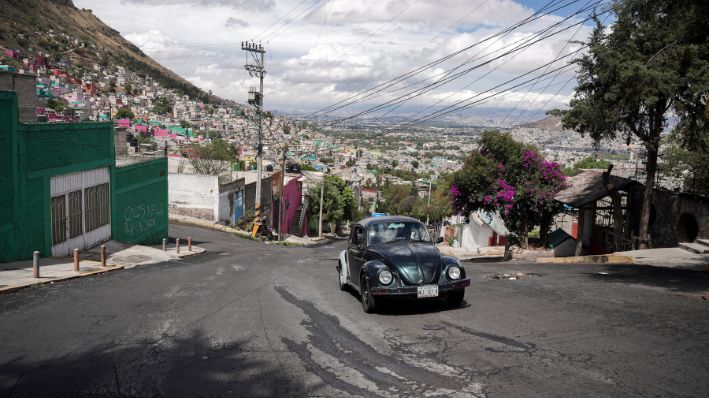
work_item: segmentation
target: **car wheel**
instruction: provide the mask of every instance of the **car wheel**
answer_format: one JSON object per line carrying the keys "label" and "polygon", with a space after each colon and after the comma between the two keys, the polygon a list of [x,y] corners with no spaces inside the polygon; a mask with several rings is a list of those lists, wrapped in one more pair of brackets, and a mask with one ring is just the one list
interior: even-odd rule
{"label": "car wheel", "polygon": [[339,263],[338,261],[338,274],[339,286],[340,290],[344,291],[347,287],[346,280],[346,276],[344,268],[340,261]]}
{"label": "car wheel", "polygon": [[376,299],[370,290],[368,280],[363,276],[360,283],[361,289],[361,300],[363,308],[366,313],[374,313],[376,310]]}
{"label": "car wheel", "polygon": [[465,291],[466,290],[462,289],[461,290],[450,293],[446,298],[447,301],[449,305],[455,307],[459,307],[462,303],[464,296]]}

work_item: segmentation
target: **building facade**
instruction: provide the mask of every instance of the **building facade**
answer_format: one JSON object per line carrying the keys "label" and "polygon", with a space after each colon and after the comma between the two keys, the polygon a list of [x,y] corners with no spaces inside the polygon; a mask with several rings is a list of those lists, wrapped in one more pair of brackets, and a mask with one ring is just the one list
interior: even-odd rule
{"label": "building facade", "polygon": [[0,167],[3,171],[0,175],[0,208],[0,263],[31,258],[34,251],[39,251],[42,256],[66,256],[75,248],[83,250],[110,239],[131,243],[157,243],[167,235],[167,159],[161,158],[116,168],[113,125],[106,123],[27,124],[18,122],[18,101],[16,92],[0,91]]}

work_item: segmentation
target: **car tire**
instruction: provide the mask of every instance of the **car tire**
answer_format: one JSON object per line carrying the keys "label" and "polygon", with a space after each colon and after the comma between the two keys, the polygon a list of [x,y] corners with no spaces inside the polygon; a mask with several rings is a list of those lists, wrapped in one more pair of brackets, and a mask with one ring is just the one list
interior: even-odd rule
{"label": "car tire", "polygon": [[365,313],[375,313],[377,305],[377,300],[371,292],[369,288],[369,283],[366,277],[362,276],[360,284],[361,288],[361,302]]}
{"label": "car tire", "polygon": [[[344,268],[341,262],[338,261],[338,278],[339,286],[340,290],[345,291],[347,287],[346,280],[346,275],[344,275]],[[345,279],[345,281],[342,280]]]}
{"label": "car tire", "polygon": [[452,292],[446,297],[446,300],[449,305],[453,307],[460,307],[464,298],[465,291],[464,289],[460,289],[460,290]]}

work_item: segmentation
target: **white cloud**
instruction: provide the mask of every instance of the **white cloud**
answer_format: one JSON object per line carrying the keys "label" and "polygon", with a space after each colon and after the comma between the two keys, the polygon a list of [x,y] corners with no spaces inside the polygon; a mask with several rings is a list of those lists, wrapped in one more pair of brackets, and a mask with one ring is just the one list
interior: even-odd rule
{"label": "white cloud", "polygon": [[[244,102],[248,88],[255,83],[243,68],[246,59],[239,42],[251,39],[261,40],[266,49],[265,105],[277,109],[313,109],[333,103],[471,45],[532,14],[533,10],[513,0],[381,0],[376,2],[361,0],[305,1],[297,8],[302,0],[175,0],[105,0],[96,4],[91,0],[74,0],[77,6],[92,8],[97,15],[152,57],[204,89],[224,97]],[[405,106],[427,106],[449,95],[454,99],[471,92],[480,92],[550,61],[559,54],[568,54],[580,47],[576,44],[567,44],[578,28],[573,27],[517,53],[473,69],[462,78],[413,100]],[[400,88],[409,84],[419,87],[441,77],[445,71],[459,66],[459,71],[492,59],[539,30],[562,20],[561,16],[549,15],[532,22],[503,37],[486,41],[395,87]],[[567,101],[573,84],[569,84],[557,97],[550,97],[556,90],[552,87],[537,95],[546,85],[542,83],[528,89],[527,99],[538,98],[536,103]],[[508,107],[521,91],[517,90],[486,105]],[[584,25],[573,39],[584,40],[591,28]],[[562,24],[566,27],[579,20],[575,19]],[[394,98],[396,93],[376,99]]]}

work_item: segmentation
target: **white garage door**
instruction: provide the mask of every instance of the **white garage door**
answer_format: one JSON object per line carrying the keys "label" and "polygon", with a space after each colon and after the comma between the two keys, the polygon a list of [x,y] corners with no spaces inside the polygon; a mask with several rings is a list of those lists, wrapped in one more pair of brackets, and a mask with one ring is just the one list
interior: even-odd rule
{"label": "white garage door", "polygon": [[51,214],[52,256],[67,256],[76,248],[83,250],[110,239],[111,235],[110,216],[110,203],[109,172],[108,168],[102,168],[55,177],[51,178]]}

